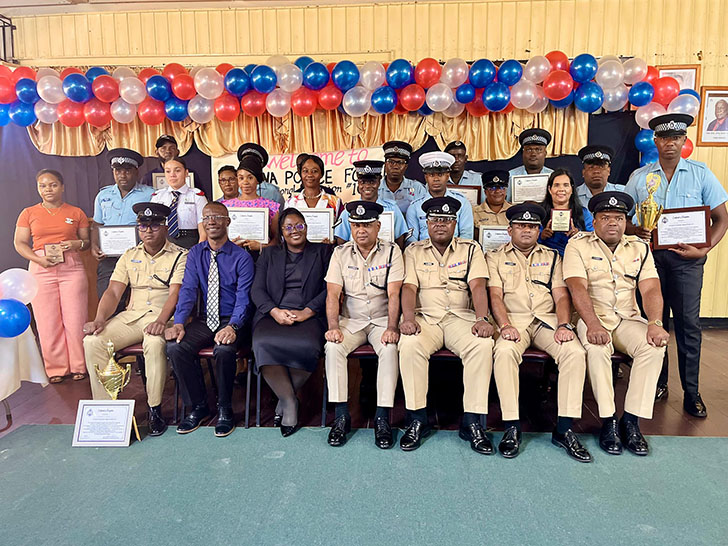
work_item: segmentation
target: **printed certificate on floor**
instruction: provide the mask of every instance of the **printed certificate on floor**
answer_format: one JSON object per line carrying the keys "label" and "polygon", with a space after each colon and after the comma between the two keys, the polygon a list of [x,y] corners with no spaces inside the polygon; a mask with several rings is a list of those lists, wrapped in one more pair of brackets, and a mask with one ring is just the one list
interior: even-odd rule
{"label": "printed certificate on floor", "polygon": [[75,423],[72,447],[129,447],[132,431],[135,400],[80,400]]}

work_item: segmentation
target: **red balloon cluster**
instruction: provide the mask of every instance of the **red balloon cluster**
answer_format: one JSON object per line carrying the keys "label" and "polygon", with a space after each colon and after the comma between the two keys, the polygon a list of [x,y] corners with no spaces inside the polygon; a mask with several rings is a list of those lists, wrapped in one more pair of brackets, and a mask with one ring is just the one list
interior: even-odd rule
{"label": "red balloon cluster", "polygon": [[145,124],[155,126],[161,124],[165,117],[165,108],[164,102],[158,101],[148,96],[138,107],[137,113],[140,120]]}
{"label": "red balloon cluster", "polygon": [[188,74],[178,74],[171,83],[172,91],[175,96],[181,100],[191,100],[197,94],[192,76]]}
{"label": "red balloon cluster", "polygon": [[548,74],[543,83],[543,89],[546,96],[547,97],[552,100],[557,101],[565,99],[573,89],[574,82],[570,74],[566,71],[561,69],[557,69]]}
{"label": "red balloon cluster", "polygon": [[320,90],[318,96],[318,102],[322,109],[329,111],[334,110],[340,105],[343,98],[342,92],[334,84],[330,83]]}
{"label": "red balloon cluster", "polygon": [[109,75],[100,75],[95,78],[92,84],[92,90],[95,97],[105,103],[110,103],[119,98],[119,88],[118,81]]}
{"label": "red balloon cluster", "polygon": [[214,107],[215,115],[220,121],[231,122],[238,118],[240,111],[240,103],[236,98],[228,93],[224,93],[216,99],[215,98]]}
{"label": "red balloon cluster", "polygon": [[262,115],[266,110],[266,99],[265,95],[253,90],[245,94],[242,98],[241,103],[242,110],[247,116],[256,117]]}
{"label": "red balloon cluster", "polygon": [[303,117],[311,116],[315,111],[318,104],[317,93],[305,87],[301,87],[291,95],[291,108],[294,114]]}
{"label": "red balloon cluster", "polygon": [[672,100],[680,94],[680,86],[676,79],[669,77],[662,77],[654,80],[652,83],[654,90],[654,95],[653,100],[666,108]]}
{"label": "red balloon cluster", "polygon": [[426,89],[432,86],[440,81],[442,70],[442,68],[438,61],[433,58],[425,58],[418,63],[415,69],[415,82],[422,87]]}
{"label": "red balloon cluster", "polygon": [[422,107],[425,103],[426,98],[426,94],[423,88],[416,83],[412,83],[401,90],[399,97],[399,102],[406,111],[415,111]]}

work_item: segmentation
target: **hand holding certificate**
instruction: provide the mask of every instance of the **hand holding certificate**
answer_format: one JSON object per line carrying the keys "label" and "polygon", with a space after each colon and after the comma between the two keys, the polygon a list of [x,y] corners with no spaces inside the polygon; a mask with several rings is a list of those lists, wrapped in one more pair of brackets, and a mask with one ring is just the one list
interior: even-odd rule
{"label": "hand holding certificate", "polygon": [[552,209],[551,214],[551,230],[555,232],[569,232],[571,228],[571,209],[563,210]]}
{"label": "hand holding certificate", "polygon": [[334,241],[333,229],[334,209],[301,208],[300,211],[304,217],[307,227],[307,240],[311,242]]}
{"label": "hand holding certificate", "polygon": [[535,175],[519,175],[511,177],[512,191],[512,204],[522,203],[527,201],[542,202],[546,196],[549,174],[537,174]]}
{"label": "hand holding certificate", "polygon": [[658,250],[673,248],[677,248],[679,244],[684,244],[699,248],[709,247],[711,243],[710,236],[710,207],[705,206],[701,207],[694,207],[670,209],[664,209],[657,223],[655,231],[655,241],[654,248]]}
{"label": "hand holding certificate", "polygon": [[113,226],[103,225],[99,227],[99,246],[102,253],[109,257],[121,256],[128,249],[137,245],[137,229],[135,225]]}
{"label": "hand holding certificate", "polygon": [[228,235],[231,240],[239,238],[246,240],[255,241],[266,245],[269,241],[269,208],[242,207],[238,208],[233,207],[228,209],[230,220],[230,224],[228,228]]}

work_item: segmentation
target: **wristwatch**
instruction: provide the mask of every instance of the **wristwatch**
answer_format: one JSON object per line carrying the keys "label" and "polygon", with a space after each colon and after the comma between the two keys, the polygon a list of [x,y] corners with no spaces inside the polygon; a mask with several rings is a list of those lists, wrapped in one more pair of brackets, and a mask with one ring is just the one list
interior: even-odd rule
{"label": "wristwatch", "polygon": [[653,324],[659,327],[663,327],[663,323],[661,320],[657,319],[656,320],[650,321],[648,322],[648,326]]}
{"label": "wristwatch", "polygon": [[240,330],[240,326],[232,323],[229,323],[228,326],[230,326],[236,333]]}
{"label": "wristwatch", "polygon": [[557,326],[557,329],[562,327],[567,329],[573,332],[574,331],[574,327],[572,324],[568,323],[562,323]]}

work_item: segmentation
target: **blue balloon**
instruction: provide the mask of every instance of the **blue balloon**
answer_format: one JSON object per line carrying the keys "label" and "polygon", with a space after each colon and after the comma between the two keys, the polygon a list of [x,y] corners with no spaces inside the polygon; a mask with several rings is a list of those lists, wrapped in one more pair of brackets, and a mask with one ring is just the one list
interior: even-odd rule
{"label": "blue balloon", "polygon": [[345,60],[336,64],[332,71],[332,79],[337,88],[339,88],[344,93],[355,86],[358,82],[360,77],[359,70],[353,62]]}
{"label": "blue balloon", "polygon": [[[470,84],[476,88],[484,88],[494,81],[497,70],[493,62],[487,59],[479,59],[473,63],[470,69],[469,76]],[[459,102],[463,102],[458,99]]]}
{"label": "blue balloon", "polygon": [[250,76],[252,87],[260,93],[266,94],[271,92],[275,89],[277,81],[277,77],[273,69],[266,65],[259,65],[254,68]]}
{"label": "blue balloon", "polygon": [[398,102],[396,91],[392,87],[386,86],[382,86],[374,91],[371,98],[371,103],[374,110],[380,114],[388,114],[394,110]]}
{"label": "blue balloon", "polygon": [[308,56],[299,56],[294,62],[295,65],[302,71],[304,71],[308,65],[309,65],[314,62],[314,61],[315,60]]}
{"label": "blue balloon", "polygon": [[435,112],[431,109],[430,109],[426,102],[425,102],[422,107],[418,109],[418,113],[421,115],[426,116],[431,115]]}
{"label": "blue balloon", "polygon": [[638,107],[644,106],[650,103],[654,96],[654,87],[648,82],[637,82],[630,88],[628,97],[631,104]]}
{"label": "blue balloon", "polygon": [[11,121],[15,124],[22,127],[26,127],[34,123],[37,119],[35,114],[33,105],[16,100],[9,105],[8,114]]}
{"label": "blue balloon", "polygon": [[641,129],[635,137],[634,143],[638,151],[645,153],[651,150],[656,148],[654,140],[654,131],[647,129]]}
{"label": "blue balloon", "polygon": [[248,76],[251,76],[253,71],[257,66],[256,64],[252,63],[250,63],[244,67],[244,70]]}
{"label": "blue balloon", "polygon": [[105,69],[99,66],[95,66],[88,69],[86,73],[86,76],[89,81],[93,82],[95,78],[101,75],[109,75],[109,72]]}
{"label": "blue balloon", "polygon": [[550,104],[556,108],[565,108],[573,103],[574,99],[575,92],[572,90],[567,97],[558,101],[550,100]]}
{"label": "blue balloon", "polygon": [[682,89],[679,93],[679,95],[689,95],[693,96],[698,99],[699,103],[701,100],[701,98],[699,93],[692,89]]}
{"label": "blue balloon", "polygon": [[386,79],[389,86],[395,89],[400,89],[409,84],[414,77],[414,70],[410,62],[404,59],[398,59],[389,64],[386,73]]}
{"label": "blue balloon", "polygon": [[498,112],[506,108],[510,100],[510,91],[507,85],[501,81],[492,83],[484,89],[482,99],[484,104],[489,111]]}
{"label": "blue balloon", "polygon": [[224,78],[224,84],[227,91],[231,94],[237,97],[241,97],[243,95],[250,89],[251,85],[250,79],[247,73],[243,69],[237,68],[233,68],[227,72]]}
{"label": "blue balloon", "polygon": [[165,102],[165,112],[167,116],[171,121],[180,122],[186,119],[188,115],[188,101],[180,99],[173,95]]}
{"label": "blue balloon", "polygon": [[92,89],[90,81],[83,74],[73,73],[65,77],[62,84],[63,91],[66,96],[70,100],[77,103],[84,103],[89,101],[92,97]]}
{"label": "blue balloon", "polygon": [[28,104],[35,104],[40,98],[37,92],[36,83],[35,81],[29,78],[22,78],[17,82],[15,87],[17,98],[22,102]]}
{"label": "blue balloon", "polygon": [[173,96],[171,86],[168,80],[163,75],[154,75],[147,80],[146,89],[149,96],[154,99],[159,101],[166,102],[169,98]]}
{"label": "blue balloon", "polygon": [[466,104],[472,102],[475,98],[476,94],[476,90],[474,86],[470,84],[466,83],[457,88],[455,93],[455,97],[458,102],[462,104]]}
{"label": "blue balloon", "polygon": [[598,69],[598,63],[595,57],[589,54],[581,54],[575,57],[570,66],[569,71],[572,77],[575,82],[583,83],[588,82],[595,77]]}
{"label": "blue balloon", "polygon": [[659,158],[659,154],[656,147],[641,154],[640,162],[640,166],[642,167],[648,164],[657,162]]}
{"label": "blue balloon", "polygon": [[10,105],[8,104],[0,104],[0,127],[8,125],[10,121],[9,113],[9,109]]}
{"label": "blue balloon", "polygon": [[502,63],[498,69],[498,81],[510,87],[516,84],[521,79],[523,72],[523,68],[517,60],[510,59]]}
{"label": "blue balloon", "polygon": [[587,113],[591,113],[597,110],[602,106],[604,99],[604,93],[601,87],[595,82],[588,81],[581,84],[574,94],[574,103],[577,109]]}
{"label": "blue balloon", "polygon": [[28,307],[18,300],[12,299],[0,299],[0,337],[7,338],[13,338],[23,333],[30,325],[31,317]]}
{"label": "blue balloon", "polygon": [[308,88],[314,90],[319,90],[324,88],[328,83],[330,79],[330,75],[324,63],[314,62],[308,65],[303,72],[303,85]]}

